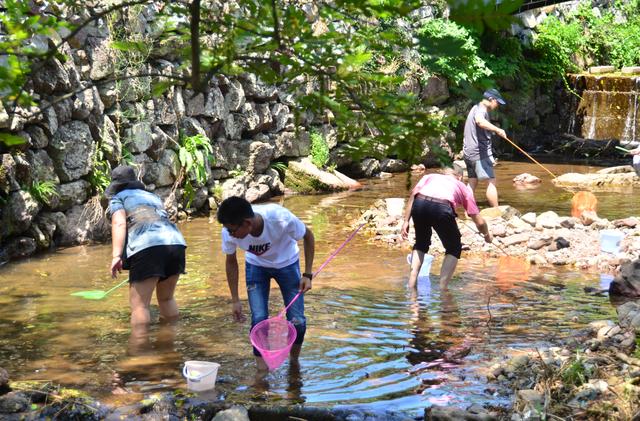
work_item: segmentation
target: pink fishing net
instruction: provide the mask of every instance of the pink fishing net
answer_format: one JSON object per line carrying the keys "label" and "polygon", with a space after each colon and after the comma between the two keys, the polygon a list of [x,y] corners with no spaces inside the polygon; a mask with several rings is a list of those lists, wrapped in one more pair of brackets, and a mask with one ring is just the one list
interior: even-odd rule
{"label": "pink fishing net", "polygon": [[[301,296],[302,292],[301,290],[278,315],[260,322],[253,327],[250,333],[250,340],[254,347],[260,352],[262,357],[270,370],[274,370],[278,368],[288,356],[297,336],[297,332],[294,325],[285,319],[285,315],[290,306]],[[346,245],[364,225],[364,223],[356,228],[337,250],[332,253],[318,269],[313,275],[315,277]]]}
{"label": "pink fishing net", "polygon": [[250,333],[250,338],[253,345],[261,354],[270,371],[275,370],[282,364],[289,354],[291,348],[297,337],[297,333],[293,324],[285,319],[281,313],[279,315],[260,322],[254,326]]}

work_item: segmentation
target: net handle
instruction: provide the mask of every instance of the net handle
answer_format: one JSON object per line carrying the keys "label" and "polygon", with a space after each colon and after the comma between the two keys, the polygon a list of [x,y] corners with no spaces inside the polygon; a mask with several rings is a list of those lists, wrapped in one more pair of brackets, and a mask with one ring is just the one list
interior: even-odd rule
{"label": "net handle", "polygon": [[364,222],[357,227],[341,245],[341,246],[332,253],[320,266],[314,273],[313,276],[316,277],[327,264],[346,246],[360,229],[366,224]]}
{"label": "net handle", "polygon": [[[358,226],[340,246],[327,258],[313,274],[313,277],[316,277],[327,264],[348,244],[359,230],[366,224],[364,222]],[[279,313],[282,318],[286,313],[286,312],[295,301],[299,298],[303,291],[299,291],[296,295],[286,307]]]}

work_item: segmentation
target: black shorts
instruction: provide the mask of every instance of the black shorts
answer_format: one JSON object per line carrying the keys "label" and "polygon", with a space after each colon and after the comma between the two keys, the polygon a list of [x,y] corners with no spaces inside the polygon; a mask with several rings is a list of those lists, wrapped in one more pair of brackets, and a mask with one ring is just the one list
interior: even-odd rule
{"label": "black shorts", "polygon": [[448,204],[430,201],[416,197],[413,203],[411,214],[413,220],[415,233],[415,243],[413,249],[427,253],[431,244],[432,231],[435,230],[439,237],[445,249],[446,254],[450,254],[459,259],[462,252],[461,235],[456,222],[456,215],[454,209]]}
{"label": "black shorts", "polygon": [[159,281],[163,281],[172,276],[185,273],[186,262],[185,255],[185,251],[186,247],[181,245],[162,245],[144,249],[136,253],[127,259],[129,270],[129,282],[139,282],[154,277],[159,277]]}

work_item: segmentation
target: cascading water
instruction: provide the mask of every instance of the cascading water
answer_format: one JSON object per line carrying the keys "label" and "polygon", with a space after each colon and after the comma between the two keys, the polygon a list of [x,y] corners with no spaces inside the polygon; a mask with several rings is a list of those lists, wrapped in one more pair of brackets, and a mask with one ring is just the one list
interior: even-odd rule
{"label": "cascading water", "polygon": [[634,144],[637,140],[637,128],[638,100],[638,94],[640,91],[640,77],[635,77],[635,95],[629,95],[629,103],[627,115],[625,121],[625,127],[622,138],[620,139],[621,143],[626,144]]}
{"label": "cascading water", "polygon": [[570,105],[574,110],[570,112],[567,127],[568,133],[587,139],[598,140],[618,140],[624,144],[637,144],[640,140],[637,135],[640,134],[638,114],[638,95],[640,95],[640,77],[632,76],[575,75],[571,77],[573,88],[580,96],[580,100]]}

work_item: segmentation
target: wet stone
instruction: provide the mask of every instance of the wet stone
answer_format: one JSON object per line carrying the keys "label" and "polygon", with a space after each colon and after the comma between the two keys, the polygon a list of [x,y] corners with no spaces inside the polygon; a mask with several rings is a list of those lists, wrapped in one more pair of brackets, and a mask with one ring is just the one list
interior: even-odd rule
{"label": "wet stone", "polygon": [[622,67],[621,72],[623,74],[640,74],[640,66],[625,66],[627,67]]}
{"label": "wet stone", "polygon": [[598,74],[611,73],[615,71],[615,67],[613,66],[594,66],[589,68],[589,73],[594,74]]}
{"label": "wet stone", "polygon": [[29,408],[30,402],[21,392],[10,392],[0,397],[0,414],[8,414],[21,412],[26,410]]}
{"label": "wet stone", "polygon": [[9,381],[9,375],[7,371],[5,369],[1,368],[0,369],[0,390],[7,386]]}
{"label": "wet stone", "polygon": [[241,406],[237,406],[218,412],[212,420],[213,421],[249,421],[249,418],[247,409]]}

